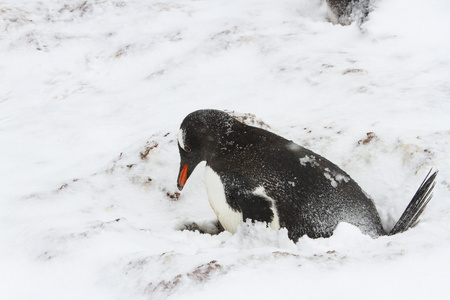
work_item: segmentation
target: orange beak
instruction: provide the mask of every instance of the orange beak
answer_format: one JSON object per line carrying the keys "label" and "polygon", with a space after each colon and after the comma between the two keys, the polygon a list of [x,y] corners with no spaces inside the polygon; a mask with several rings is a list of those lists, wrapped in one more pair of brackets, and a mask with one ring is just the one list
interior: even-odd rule
{"label": "orange beak", "polygon": [[179,181],[179,186],[183,187],[185,184],[187,180],[187,176],[188,166],[189,165],[185,164],[180,174]]}

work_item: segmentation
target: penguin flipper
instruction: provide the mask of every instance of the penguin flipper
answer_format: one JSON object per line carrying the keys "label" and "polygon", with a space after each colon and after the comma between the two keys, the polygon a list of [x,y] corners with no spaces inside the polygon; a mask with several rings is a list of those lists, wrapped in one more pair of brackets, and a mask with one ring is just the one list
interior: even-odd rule
{"label": "penguin flipper", "polygon": [[257,195],[251,195],[245,199],[241,205],[243,216],[244,222],[246,219],[250,219],[253,221],[267,222],[269,224],[274,220],[274,214],[272,210],[272,203],[268,201],[265,197]]}
{"label": "penguin flipper", "polygon": [[276,221],[278,224],[278,217],[276,214],[276,210],[274,207],[274,201],[270,198],[265,195],[261,194],[248,192],[244,193],[240,193],[236,191],[231,191],[227,196],[227,200],[229,203],[238,204],[239,208],[242,212],[242,216],[244,223],[248,218],[253,222],[257,221],[261,222],[265,222],[272,227],[274,227],[273,221]]}

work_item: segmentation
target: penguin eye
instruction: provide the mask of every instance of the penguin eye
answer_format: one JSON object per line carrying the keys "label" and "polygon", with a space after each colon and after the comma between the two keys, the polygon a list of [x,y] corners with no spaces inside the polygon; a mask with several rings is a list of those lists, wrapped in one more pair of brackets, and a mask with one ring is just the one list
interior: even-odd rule
{"label": "penguin eye", "polygon": [[184,149],[186,152],[191,152],[191,149],[187,146],[185,146]]}

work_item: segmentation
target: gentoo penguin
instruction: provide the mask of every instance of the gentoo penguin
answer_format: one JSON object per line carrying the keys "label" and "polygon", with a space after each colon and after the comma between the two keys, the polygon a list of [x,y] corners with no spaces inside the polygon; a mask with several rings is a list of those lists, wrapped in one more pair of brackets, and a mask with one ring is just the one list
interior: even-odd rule
{"label": "gentoo penguin", "polygon": [[426,178],[395,227],[388,234],[383,228],[377,211],[373,202],[350,176],[334,164],[323,157],[280,136],[265,130],[243,124],[223,111],[215,110],[198,110],[188,115],[182,122],[178,136],[178,143],[181,160],[177,186],[181,190],[194,169],[200,162],[206,161],[205,181],[209,202],[223,228],[230,232],[235,233],[239,224],[247,219],[264,222],[274,229],[286,228],[290,239],[295,241],[305,234],[311,238],[330,237],[339,222],[345,222],[355,225],[364,233],[374,237],[401,232],[415,225],[420,215],[431,197],[436,172]]}
{"label": "gentoo penguin", "polygon": [[327,10],[328,16],[331,22],[335,24],[347,25],[351,24],[351,22],[356,20],[360,22],[364,21],[367,16],[369,12],[369,0],[327,0]]}

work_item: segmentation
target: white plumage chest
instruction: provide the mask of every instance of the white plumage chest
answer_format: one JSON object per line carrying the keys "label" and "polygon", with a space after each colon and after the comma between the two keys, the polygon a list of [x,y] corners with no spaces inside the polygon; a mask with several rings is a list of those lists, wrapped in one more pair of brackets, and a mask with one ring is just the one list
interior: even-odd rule
{"label": "white plumage chest", "polygon": [[230,207],[226,200],[224,186],[221,180],[219,175],[215,172],[208,166],[206,166],[205,171],[205,181],[208,198],[209,202],[217,217],[224,229],[232,233],[235,233],[239,224],[243,222],[243,216],[241,212],[236,211]]}

